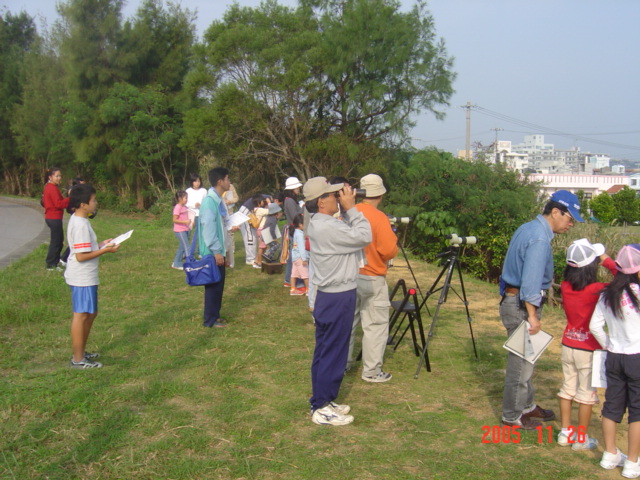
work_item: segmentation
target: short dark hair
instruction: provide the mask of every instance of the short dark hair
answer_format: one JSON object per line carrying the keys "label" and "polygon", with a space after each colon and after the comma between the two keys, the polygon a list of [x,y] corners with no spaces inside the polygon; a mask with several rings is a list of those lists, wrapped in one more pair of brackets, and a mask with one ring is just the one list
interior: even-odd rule
{"label": "short dark hair", "polygon": [[255,208],[261,205],[264,200],[264,196],[261,194],[256,194],[258,195],[254,195],[251,199],[252,202],[254,207]]}
{"label": "short dark hair", "polygon": [[562,212],[564,213],[568,213],[568,208],[564,205],[560,203],[553,200],[549,200],[545,206],[542,214],[545,215],[550,215],[554,207],[558,209]]}
{"label": "short dark hair", "polygon": [[92,196],[96,194],[96,189],[91,185],[86,183],[84,184],[79,184],[75,186],[70,190],[69,195],[69,203],[67,209],[67,213],[73,214],[77,208],[79,208],[82,203],[87,204],[90,202]]}
{"label": "short dark hair", "polygon": [[196,180],[200,180],[201,186],[202,188],[202,180],[199,174],[195,173],[191,173],[190,176],[190,187],[193,188],[193,185]]}
{"label": "short dark hair", "polygon": [[[597,282],[597,274],[598,266],[601,258],[597,257],[589,264],[582,267],[574,267],[568,264],[565,268],[563,276],[564,280],[570,283],[574,291],[581,291],[589,285],[593,283]],[[600,291],[595,294],[599,295]]]}
{"label": "short dark hair", "polygon": [[335,185],[338,184],[343,183],[347,183],[351,185],[351,183],[346,177],[340,176],[334,176],[329,180],[329,184]]}
{"label": "short dark hair", "polygon": [[305,202],[305,207],[309,213],[314,213],[312,214],[318,213],[318,201],[320,197]]}
{"label": "short dark hair", "polygon": [[220,180],[224,180],[229,174],[229,170],[225,168],[221,167],[217,167],[210,170],[208,176],[211,187],[215,188]]}
{"label": "short dark hair", "polygon": [[175,193],[175,197],[176,205],[180,199],[186,196],[188,196],[187,192],[183,190],[180,190]]}

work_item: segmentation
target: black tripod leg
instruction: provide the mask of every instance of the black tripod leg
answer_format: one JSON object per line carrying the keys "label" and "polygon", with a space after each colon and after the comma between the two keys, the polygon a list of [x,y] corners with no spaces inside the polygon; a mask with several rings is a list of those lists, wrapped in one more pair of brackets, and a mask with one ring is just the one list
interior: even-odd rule
{"label": "black tripod leg", "polygon": [[461,290],[465,307],[472,343],[476,360],[478,360],[478,355],[472,327],[472,320],[470,316],[470,312],[469,311],[467,298],[465,289],[463,279],[459,262],[457,262],[457,269],[460,282],[461,286]]}
{"label": "black tripod leg", "polygon": [[438,278],[441,278],[446,270],[446,275],[444,283],[441,289],[441,293],[434,314],[419,362],[414,378],[417,379],[423,363],[427,360],[428,345],[433,333],[437,320],[438,315],[441,305],[446,302],[452,274],[456,261],[456,257],[453,253],[444,267]]}

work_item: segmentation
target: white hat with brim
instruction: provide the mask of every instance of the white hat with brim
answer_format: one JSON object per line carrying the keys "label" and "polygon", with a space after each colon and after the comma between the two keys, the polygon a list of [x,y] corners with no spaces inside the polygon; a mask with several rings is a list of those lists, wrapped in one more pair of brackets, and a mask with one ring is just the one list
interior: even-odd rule
{"label": "white hat with brim", "polygon": [[344,185],[343,183],[335,184],[330,184],[325,177],[314,177],[306,181],[303,187],[303,193],[305,201],[313,200],[320,197],[325,194],[340,191]]}
{"label": "white hat with brim", "polygon": [[288,177],[285,183],[285,190],[292,190],[297,188],[302,187],[302,184],[297,177]]}

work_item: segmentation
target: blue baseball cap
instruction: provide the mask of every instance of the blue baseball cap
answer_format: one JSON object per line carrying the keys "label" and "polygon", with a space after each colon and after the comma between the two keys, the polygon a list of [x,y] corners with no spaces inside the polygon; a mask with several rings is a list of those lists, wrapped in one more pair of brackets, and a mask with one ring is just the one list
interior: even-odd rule
{"label": "blue baseball cap", "polygon": [[584,221],[580,214],[580,208],[579,201],[578,197],[574,194],[566,190],[558,190],[552,194],[550,199],[565,206],[569,211],[572,217],[577,221],[582,223]]}

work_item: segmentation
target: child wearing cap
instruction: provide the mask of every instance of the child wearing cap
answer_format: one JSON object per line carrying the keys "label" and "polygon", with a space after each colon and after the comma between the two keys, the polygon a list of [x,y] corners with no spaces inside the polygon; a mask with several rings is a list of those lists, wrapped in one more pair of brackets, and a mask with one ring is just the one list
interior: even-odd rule
{"label": "child wearing cap", "polygon": [[[605,364],[607,383],[607,388],[602,413],[602,425],[605,448],[600,464],[604,469],[613,469],[619,466],[623,467],[622,476],[628,478],[640,478],[640,464],[638,457],[640,449],[640,283],[638,275],[640,271],[640,244],[631,244],[623,246],[616,259],[618,273],[612,282],[602,292],[590,323],[590,332],[608,353]],[[623,454],[616,446],[616,427],[622,420],[626,409],[628,413],[628,456]],[[608,333],[603,329],[606,323]]]}
{"label": "child wearing cap", "polygon": [[[562,300],[567,322],[562,339],[562,353],[563,383],[559,393],[562,431],[558,434],[558,446],[572,446],[572,450],[591,450],[597,448],[597,441],[586,433],[591,417],[593,405],[599,403],[596,390],[591,384],[592,362],[593,351],[602,348],[589,331],[589,324],[601,291],[608,284],[596,281],[599,262],[614,275],[617,273],[616,265],[606,253],[603,244],[592,244],[586,239],[580,239],[572,243],[567,250],[564,280],[561,285]],[[578,403],[578,426],[571,431],[569,427],[576,424],[571,422],[572,402]]]}

